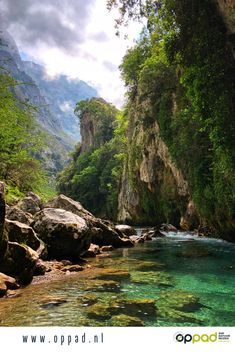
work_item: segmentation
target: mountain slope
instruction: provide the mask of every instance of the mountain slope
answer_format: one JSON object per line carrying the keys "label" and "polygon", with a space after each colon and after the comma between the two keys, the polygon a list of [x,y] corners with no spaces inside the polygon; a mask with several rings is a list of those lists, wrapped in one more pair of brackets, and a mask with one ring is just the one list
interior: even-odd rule
{"label": "mountain slope", "polygon": [[63,74],[52,79],[50,79],[46,76],[45,69],[41,66],[30,61],[24,61],[23,64],[24,71],[33,79],[39,88],[41,93],[44,97],[49,106],[50,110],[59,122],[62,130],[72,138],[75,142],[80,140],[80,135],[79,120],[74,114],[74,110],[77,102],[84,99],[87,99],[99,96],[96,90],[83,81],[79,80],[71,80]]}

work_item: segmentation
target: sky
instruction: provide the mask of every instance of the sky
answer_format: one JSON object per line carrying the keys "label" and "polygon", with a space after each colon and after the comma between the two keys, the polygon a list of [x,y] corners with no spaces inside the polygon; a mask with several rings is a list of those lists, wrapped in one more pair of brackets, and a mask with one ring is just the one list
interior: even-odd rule
{"label": "sky", "polygon": [[[0,0],[0,10],[8,31],[14,38],[23,58],[27,58],[46,67],[47,79],[63,73],[72,79],[78,78],[96,87],[100,96],[120,108],[124,102],[125,88],[120,76],[119,66],[128,47],[132,46],[142,27],[140,24],[131,24],[128,29],[124,28],[121,37],[115,36],[114,20],[117,16],[117,12],[109,12],[106,8],[106,0]],[[124,40],[124,34],[128,33],[128,39]]]}

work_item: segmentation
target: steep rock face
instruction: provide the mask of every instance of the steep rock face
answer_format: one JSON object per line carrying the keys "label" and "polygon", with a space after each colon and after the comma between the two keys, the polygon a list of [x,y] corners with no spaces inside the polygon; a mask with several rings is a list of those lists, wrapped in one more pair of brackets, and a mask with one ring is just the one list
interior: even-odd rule
{"label": "steep rock face", "polygon": [[127,157],[124,168],[123,176],[119,198],[119,209],[118,220],[123,222],[149,224],[157,224],[163,221],[169,222],[178,225],[183,222],[188,203],[191,202],[189,187],[182,173],[175,165],[171,159],[166,145],[160,136],[159,127],[157,121],[148,123],[144,122],[143,116],[151,116],[151,105],[146,102],[139,102],[137,97],[130,111],[130,120],[128,135],[128,139],[129,143]]}
{"label": "steep rock face", "polygon": [[217,4],[220,12],[222,16],[228,32],[228,44],[231,48],[231,49],[233,53],[234,60],[235,58],[235,4],[234,0],[214,0],[212,1],[216,1]]}

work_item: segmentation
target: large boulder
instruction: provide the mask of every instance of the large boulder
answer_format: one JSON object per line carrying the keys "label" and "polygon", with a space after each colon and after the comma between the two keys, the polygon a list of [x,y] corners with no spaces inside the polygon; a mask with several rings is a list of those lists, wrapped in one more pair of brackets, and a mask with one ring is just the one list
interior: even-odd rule
{"label": "large boulder", "polygon": [[129,239],[122,239],[125,235],[119,231],[119,233],[114,229],[114,225],[110,222],[107,222],[98,218],[97,218],[88,211],[78,202],[64,195],[60,195],[47,202],[45,207],[62,209],[70,212],[83,218],[86,222],[91,231],[92,236],[91,241],[92,243],[100,246],[111,245],[116,248],[121,247],[129,247],[134,245]]}
{"label": "large boulder", "polygon": [[91,213],[84,208],[80,203],[62,194],[58,196],[47,202],[44,206],[46,208],[59,208],[73,213],[87,220],[94,217]]}
{"label": "large boulder", "polygon": [[7,247],[8,237],[5,228],[5,215],[6,211],[5,194],[5,188],[4,183],[0,182],[0,263],[2,262],[4,258],[7,251]]}
{"label": "large boulder", "polygon": [[41,243],[34,230],[29,226],[25,224],[21,223],[17,221],[13,221],[6,219],[6,227],[8,234],[9,241],[21,243],[25,244],[30,247],[34,250],[36,250],[40,247]]}
{"label": "large boulder", "polygon": [[29,213],[33,215],[40,211],[42,207],[42,202],[39,196],[33,193],[34,192],[29,192],[26,197],[21,200],[17,205],[21,210],[27,213]]}
{"label": "large boulder", "polygon": [[79,216],[65,210],[56,208],[46,208],[36,214],[33,226],[34,230],[38,233],[39,237],[45,242],[48,247],[48,255],[50,258],[63,259],[69,259],[74,260],[78,259],[80,255],[89,248],[91,241],[91,232],[85,220]]}
{"label": "large boulder", "polygon": [[19,208],[15,206],[13,207],[8,207],[6,213],[6,218],[13,221],[17,221],[22,223],[25,224],[29,225],[33,222],[33,218],[31,214],[23,211]]}
{"label": "large boulder", "polygon": [[127,239],[120,237],[118,233],[113,229],[102,222],[101,220],[97,219],[95,223],[95,227],[92,228],[92,243],[101,246],[99,247],[112,245],[114,248],[125,247],[131,247],[135,244],[129,239]]}
{"label": "large boulder", "polygon": [[34,250],[29,247],[25,245],[19,244],[16,242],[12,242],[8,241],[8,255],[4,263],[3,267],[4,271],[3,272],[14,277],[18,278],[19,282],[23,284],[27,284],[31,282],[34,272],[36,265],[39,259],[38,254]]}

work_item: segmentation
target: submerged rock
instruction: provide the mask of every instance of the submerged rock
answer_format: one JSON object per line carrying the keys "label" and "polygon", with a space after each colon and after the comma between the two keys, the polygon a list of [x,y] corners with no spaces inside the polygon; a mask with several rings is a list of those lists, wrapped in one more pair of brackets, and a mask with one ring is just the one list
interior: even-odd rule
{"label": "submerged rock", "polygon": [[91,234],[85,220],[77,215],[62,209],[46,208],[35,215],[35,221],[33,227],[39,235],[42,240],[48,245],[48,255],[50,258],[63,259],[78,259],[82,253],[89,248],[91,241]]}
{"label": "submerged rock", "polygon": [[206,249],[201,247],[197,245],[198,246],[186,248],[185,250],[177,254],[178,257],[191,258],[198,258],[211,256],[211,252]]}
{"label": "submerged rock", "polygon": [[164,270],[166,266],[164,263],[157,261],[144,261],[142,262],[134,265],[133,268],[136,271],[152,271],[157,269],[160,270]]}
{"label": "submerged rock", "polygon": [[117,299],[113,302],[111,304],[109,309],[113,315],[118,315],[121,313],[130,316],[138,317],[142,318],[149,317],[155,317],[156,313],[155,300],[151,299],[130,299],[120,298],[122,299]]}
{"label": "submerged rock", "polygon": [[129,271],[116,269],[108,268],[102,268],[104,269],[100,269],[98,274],[95,274],[95,277],[98,279],[110,280],[119,281],[124,280],[128,280],[130,279],[130,275]]}
{"label": "submerged rock", "polygon": [[120,286],[118,282],[111,280],[92,279],[90,280],[89,280],[85,286],[85,291],[105,291],[109,292],[109,291],[113,292],[117,292],[120,291]]}
{"label": "submerged rock", "polygon": [[47,296],[43,298],[37,303],[43,308],[46,309],[50,309],[61,305],[67,302],[67,300],[63,297]]}
{"label": "submerged rock", "polygon": [[79,303],[83,306],[89,306],[94,304],[98,302],[98,298],[95,294],[89,293],[85,293],[87,294],[84,294],[78,297],[78,303]]}
{"label": "submerged rock", "polygon": [[105,320],[111,318],[111,313],[110,313],[108,305],[106,305],[101,303],[97,303],[91,306],[87,309],[87,314],[88,318],[99,320]]}
{"label": "submerged rock", "polygon": [[199,301],[199,297],[196,296],[189,292],[180,290],[168,290],[170,291],[165,291],[161,293],[159,298],[157,301],[157,306],[160,307],[170,307],[177,310],[185,312],[192,312],[198,310],[203,306]]}
{"label": "submerged rock", "polygon": [[121,315],[116,315],[111,317],[110,324],[111,326],[122,327],[142,327],[144,326],[144,322],[140,319],[137,317],[135,317],[123,314],[119,314]]}
{"label": "submerged rock", "polygon": [[173,280],[171,276],[167,273],[163,271],[147,271],[149,272],[141,271],[133,271],[131,274],[131,281],[135,283],[146,284],[154,284],[158,286],[169,286],[169,287],[173,286]]}
{"label": "submerged rock", "polygon": [[190,323],[194,323],[198,325],[202,325],[203,323],[203,321],[199,319],[192,315],[192,314],[179,311],[170,307],[159,307],[161,308],[157,308],[157,316],[160,318],[167,319],[167,321],[172,321],[182,323],[186,323],[186,322]]}
{"label": "submerged rock", "polygon": [[84,267],[83,267],[79,265],[69,265],[62,268],[63,273],[64,272],[68,272],[66,271],[73,272],[79,272],[84,270]]}

